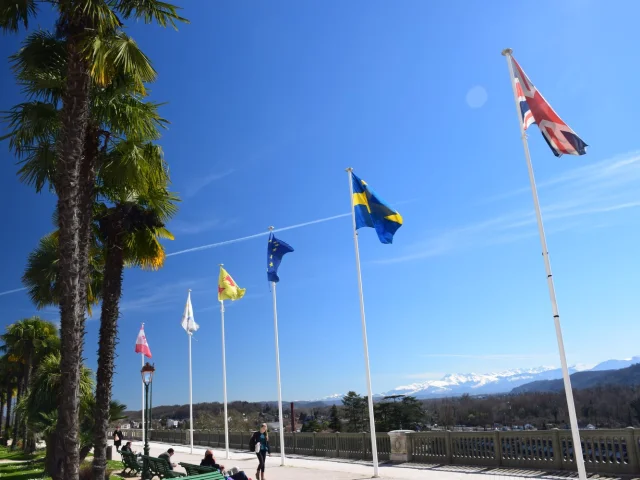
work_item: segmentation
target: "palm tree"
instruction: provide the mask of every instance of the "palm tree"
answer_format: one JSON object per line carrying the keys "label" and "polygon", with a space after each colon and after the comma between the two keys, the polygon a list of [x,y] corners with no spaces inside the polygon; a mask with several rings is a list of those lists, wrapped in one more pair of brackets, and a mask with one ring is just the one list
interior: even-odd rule
{"label": "palm tree", "polygon": [[[61,368],[64,373],[58,423],[58,433],[63,442],[55,476],[77,480],[79,471],[78,447],[78,418],[79,400],[77,394],[80,379],[84,326],[84,309],[86,293],[85,277],[88,272],[91,215],[96,166],[94,156],[85,154],[86,136],[89,129],[89,109],[92,83],[107,85],[112,81],[110,75],[119,65],[129,71],[140,83],[154,79],[155,73],[148,60],[137,48],[132,40],[120,32],[121,19],[141,19],[148,23],[154,21],[164,26],[186,20],[177,15],[177,7],[159,0],[71,0],[63,1],[47,0],[58,9],[57,34],[65,39],[66,73],[61,95],[62,105],[60,120],[61,126],[56,151],[57,174],[53,182],[58,199],[61,294],[60,306],[62,351]],[[37,0],[9,1],[0,3],[0,28],[6,31],[17,31],[21,24],[26,28],[37,12]]]}
{"label": "palm tree", "polygon": [[[93,209],[95,221],[91,243],[93,251],[89,274],[88,307],[95,303],[99,295],[103,299],[97,379],[96,425],[94,465],[96,478],[103,478],[106,464],[106,435],[109,419],[107,415],[111,392],[122,272],[125,265],[134,265],[157,270],[163,263],[165,254],[158,238],[173,238],[163,225],[176,211],[175,202],[177,198],[165,189],[169,180],[168,169],[160,148],[146,140],[159,138],[158,128],[166,122],[156,114],[158,105],[145,102],[135,91],[135,85],[123,74],[117,87],[97,91],[92,102],[92,123],[102,124],[103,147],[93,153],[99,158],[98,183],[95,192],[98,200]],[[11,142],[32,145],[20,171],[24,178],[41,190],[55,173],[55,164],[50,153],[55,147],[57,121],[55,105],[50,106],[41,102],[18,105],[9,116]],[[56,242],[59,235],[55,232],[41,240],[39,247],[30,255],[27,269],[23,279],[35,304],[41,307],[57,300],[60,294],[58,285],[59,275]],[[50,51],[56,51],[55,40],[39,35],[32,41],[46,41],[51,44]],[[97,136],[89,142],[96,145]],[[45,76],[38,72],[33,78]],[[122,111],[129,113],[123,118]],[[124,135],[127,139],[117,140]],[[21,57],[15,61],[22,63]]]}
{"label": "palm tree", "polygon": [[117,332],[117,323],[120,315],[119,306],[122,293],[123,268],[127,265],[155,270],[163,265],[165,257],[164,249],[158,239],[164,238],[173,239],[172,235],[165,229],[165,223],[176,212],[175,197],[163,185],[157,186],[151,185],[146,192],[138,195],[124,194],[111,205],[104,203],[98,208],[97,219],[105,253],[104,281],[102,293],[101,323],[99,337],[96,401],[93,471],[95,479],[101,479],[105,477],[107,432],[110,419],[107,408],[111,400]]}
{"label": "palm tree", "polygon": [[[135,79],[123,70],[117,74],[117,80],[106,88],[96,87],[92,95],[90,123],[92,127],[86,137],[85,156],[95,157],[99,166],[98,175],[98,189],[92,189],[94,197],[109,198],[114,192],[144,190],[151,183],[167,184],[168,176],[161,149],[149,142],[160,137],[159,130],[166,122],[157,113],[159,105],[145,101]],[[56,186],[53,180],[57,175],[56,149],[58,144],[61,121],[58,94],[64,71],[65,52],[57,38],[44,32],[36,32],[27,39],[22,50],[13,57],[14,67],[30,91],[35,92],[43,101],[35,100],[15,106],[6,118],[10,126],[10,147],[22,157],[21,175],[23,180],[35,186],[38,192],[48,184],[55,190]],[[62,299],[62,276],[59,244],[61,232],[59,231],[42,239],[39,248],[31,255],[24,279],[33,300],[40,307]],[[89,308],[96,302],[102,277],[103,252],[96,242],[96,228],[92,225],[90,238],[91,260],[85,278],[90,279],[84,299]],[[101,400],[100,412],[108,412],[108,403]],[[113,366],[106,368],[112,375]],[[40,61],[39,56],[47,57],[45,61]],[[55,219],[59,226],[59,213]],[[101,386],[103,375],[99,375]],[[104,432],[106,443],[106,426]]]}
{"label": "palm tree", "polygon": [[[0,347],[0,351],[9,355],[9,360],[17,362],[23,365],[23,369],[20,379],[17,401],[21,400],[19,396],[28,390],[30,383],[30,376],[33,369],[45,355],[59,350],[59,341],[55,325],[51,322],[43,320],[38,317],[31,317],[16,322],[6,327],[6,332],[0,336],[0,340],[5,344]],[[18,432],[20,421],[19,415],[15,415],[12,449],[17,445]],[[21,433],[26,447],[27,431],[25,426]]]}
{"label": "palm tree", "polygon": [[[18,403],[16,409],[25,419],[30,428],[43,434],[46,444],[45,470],[50,474],[56,472],[58,467],[57,458],[59,454],[56,450],[60,447],[60,443],[56,438],[57,434],[56,430],[58,419],[58,400],[62,392],[63,375],[60,368],[61,360],[60,353],[49,355],[43,359],[39,366],[35,371],[29,393]],[[80,401],[81,408],[80,412],[83,417],[93,415],[87,409],[93,397],[93,381],[91,377],[92,373],[88,368],[82,366],[78,394]],[[84,456],[89,449],[85,444],[83,450]]]}
{"label": "palm tree", "polygon": [[10,424],[13,399],[16,395],[19,375],[19,371],[21,372],[24,370],[15,362],[9,361],[9,355],[5,354],[0,359],[0,387],[4,392],[4,397],[6,406],[4,432],[4,443],[6,446],[6,441],[10,433]]}

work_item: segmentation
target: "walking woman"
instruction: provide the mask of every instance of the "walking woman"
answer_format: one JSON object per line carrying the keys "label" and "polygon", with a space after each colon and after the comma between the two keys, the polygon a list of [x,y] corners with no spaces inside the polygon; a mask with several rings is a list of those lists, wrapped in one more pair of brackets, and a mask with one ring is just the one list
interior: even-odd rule
{"label": "walking woman", "polygon": [[256,473],[257,480],[265,480],[265,465],[266,455],[270,453],[269,438],[267,429],[267,425],[263,423],[259,431],[255,432],[251,438],[250,443],[250,448],[256,453],[259,463]]}
{"label": "walking woman", "polygon": [[120,426],[117,426],[113,433],[114,446],[116,447],[116,451],[120,452],[120,448],[123,436]]}

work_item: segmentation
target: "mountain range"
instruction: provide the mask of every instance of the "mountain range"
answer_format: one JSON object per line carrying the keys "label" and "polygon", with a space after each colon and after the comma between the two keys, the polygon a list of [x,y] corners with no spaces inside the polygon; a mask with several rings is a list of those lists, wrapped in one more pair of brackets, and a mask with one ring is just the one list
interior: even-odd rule
{"label": "mountain range", "polygon": [[[623,386],[640,385],[640,364],[636,364],[629,367],[611,370],[595,370],[578,372],[571,375],[571,383],[573,389],[583,389],[607,386]],[[525,384],[512,390],[512,393],[517,394],[537,392],[560,392],[564,390],[564,384],[562,379],[555,380],[541,380]]]}
{"label": "mountain range", "polygon": [[[562,378],[562,370],[556,367],[543,366],[534,368],[520,369],[511,369],[499,372],[483,374],[470,373],[466,374],[447,374],[441,379],[400,386],[381,394],[374,395],[374,399],[394,395],[410,395],[421,399],[451,396],[459,396],[465,394],[475,395],[507,393],[530,383],[557,380]],[[592,367],[577,365],[569,367],[569,374],[580,372],[599,372],[622,369],[640,363],[640,355],[621,360],[613,359],[604,361]],[[341,403],[342,394],[336,394],[317,400],[328,404]]]}

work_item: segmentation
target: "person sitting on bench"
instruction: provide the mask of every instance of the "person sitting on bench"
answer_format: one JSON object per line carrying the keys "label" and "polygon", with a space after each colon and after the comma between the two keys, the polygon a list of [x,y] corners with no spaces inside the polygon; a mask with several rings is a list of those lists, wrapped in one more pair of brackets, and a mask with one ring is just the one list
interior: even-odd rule
{"label": "person sitting on bench", "polygon": [[171,462],[171,456],[173,456],[174,452],[174,448],[169,448],[166,452],[159,455],[158,458],[164,459],[168,464],[169,465],[169,469],[172,470],[178,465],[176,464]]}
{"label": "person sitting on bench", "polygon": [[201,462],[200,466],[212,467],[222,472],[224,471],[224,466],[216,463],[212,450],[206,450],[204,459]]}
{"label": "person sitting on bench", "polygon": [[131,441],[129,441],[124,445],[126,446],[121,447],[120,451],[134,454],[134,453],[131,448]]}
{"label": "person sitting on bench", "polygon": [[[224,466],[216,463],[211,450],[206,450],[204,459],[201,462],[200,466],[212,467],[218,469],[221,473],[224,472]],[[231,475],[226,476],[226,478],[234,480],[249,480],[244,471],[238,471]],[[232,470],[237,470],[236,468]]]}

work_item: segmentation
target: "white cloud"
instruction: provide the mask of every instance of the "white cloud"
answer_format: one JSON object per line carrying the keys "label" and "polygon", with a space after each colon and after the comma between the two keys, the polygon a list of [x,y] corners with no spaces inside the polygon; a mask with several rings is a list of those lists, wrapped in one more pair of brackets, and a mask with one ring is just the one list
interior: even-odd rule
{"label": "white cloud", "polygon": [[424,381],[431,380],[440,380],[447,374],[443,372],[422,372],[424,373],[406,374],[402,376],[405,378],[415,380],[420,380]]}
{"label": "white cloud", "polygon": [[225,171],[213,173],[205,176],[198,177],[191,181],[191,183],[186,187],[183,195],[185,198],[189,198],[193,197],[210,184],[227,176],[231,175],[234,171],[233,168]]}
{"label": "white cloud", "polygon": [[[203,245],[167,254],[167,257],[189,253],[236,243],[270,235],[268,231],[264,231],[264,232],[215,243]],[[280,232],[303,227],[315,224],[329,221],[350,216],[351,212],[315,220],[302,223],[290,226],[275,229],[274,232]]]}
{"label": "white cloud", "polygon": [[[537,184],[546,232],[551,234],[571,229],[592,230],[606,225],[601,216],[640,207],[640,196],[636,187],[640,181],[640,152],[633,153],[577,168]],[[375,261],[375,263],[395,263],[418,260],[446,254],[452,252],[508,243],[538,235],[535,216],[530,197],[530,189],[522,188],[487,199],[483,203],[500,201],[508,205],[522,205],[490,218],[453,228],[427,231],[423,239],[410,245],[398,256]],[[525,195],[520,201],[503,202],[507,198]]]}
{"label": "white cloud", "polygon": [[211,220],[197,221],[191,221],[173,220],[169,226],[170,231],[175,235],[190,235],[197,234],[214,229],[226,229],[238,223],[238,219],[227,219],[223,220],[217,219],[209,219]]}
{"label": "white cloud", "polygon": [[557,357],[557,354],[549,353],[545,354],[423,354],[419,356],[430,358],[465,358],[470,359],[491,360],[514,359],[542,359],[552,357]]}
{"label": "white cloud", "polygon": [[[164,308],[168,305],[178,305],[186,301],[188,289],[192,289],[192,301],[198,301],[193,298],[198,292],[216,290],[217,278],[211,277],[204,278],[183,280],[159,285],[155,283],[150,283],[131,289],[127,291],[127,299],[120,302],[120,311],[123,312],[139,310],[146,310],[151,311]],[[208,288],[201,288],[204,284]],[[179,310],[177,314],[182,313]]]}
{"label": "white cloud", "polygon": [[8,295],[11,294],[27,290],[26,286],[25,288],[21,288],[9,290],[1,292],[0,291],[0,296]]}

